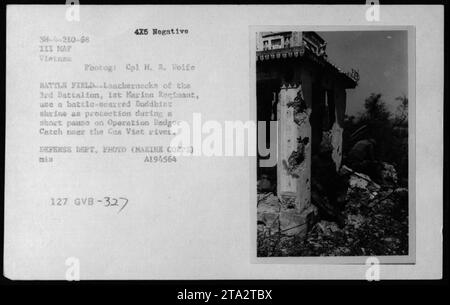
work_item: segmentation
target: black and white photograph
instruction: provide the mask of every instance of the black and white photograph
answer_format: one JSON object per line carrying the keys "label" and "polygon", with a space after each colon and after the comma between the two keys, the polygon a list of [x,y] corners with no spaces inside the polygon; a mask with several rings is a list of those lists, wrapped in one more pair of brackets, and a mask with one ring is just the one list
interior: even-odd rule
{"label": "black and white photograph", "polygon": [[408,143],[412,135],[408,128],[411,117],[408,60],[408,29],[321,31],[276,31],[257,32],[256,41],[257,120],[267,124],[258,126],[258,140],[276,148],[276,162],[268,162],[269,157],[259,154],[257,162],[257,253],[258,257],[305,256],[408,256],[413,222],[409,211],[413,203],[409,199],[409,160]]}

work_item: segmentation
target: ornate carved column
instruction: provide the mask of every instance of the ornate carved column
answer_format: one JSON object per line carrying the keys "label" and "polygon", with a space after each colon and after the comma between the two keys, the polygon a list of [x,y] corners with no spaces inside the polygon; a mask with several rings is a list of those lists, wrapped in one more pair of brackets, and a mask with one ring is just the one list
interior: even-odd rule
{"label": "ornate carved column", "polygon": [[309,120],[311,109],[308,108],[303,96],[301,85],[289,85],[282,85],[279,93],[278,112],[278,122],[279,126],[278,143],[277,190],[279,197],[286,203],[293,204],[299,213],[310,206],[310,186],[311,164],[311,128]]}

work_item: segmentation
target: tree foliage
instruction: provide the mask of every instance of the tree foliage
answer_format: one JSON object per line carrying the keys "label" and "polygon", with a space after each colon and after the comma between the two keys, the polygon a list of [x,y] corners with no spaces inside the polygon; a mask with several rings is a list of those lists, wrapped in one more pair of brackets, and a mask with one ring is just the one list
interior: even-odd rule
{"label": "tree foliage", "polygon": [[355,116],[348,116],[345,118],[344,135],[344,154],[348,153],[352,146],[358,141],[365,138],[372,138],[376,140],[375,154],[378,160],[387,162],[394,165],[399,175],[403,182],[407,181],[408,171],[408,99],[406,95],[397,97],[395,100],[400,102],[395,113],[391,113],[387,108],[381,93],[373,93],[365,99],[364,106],[364,111]]}

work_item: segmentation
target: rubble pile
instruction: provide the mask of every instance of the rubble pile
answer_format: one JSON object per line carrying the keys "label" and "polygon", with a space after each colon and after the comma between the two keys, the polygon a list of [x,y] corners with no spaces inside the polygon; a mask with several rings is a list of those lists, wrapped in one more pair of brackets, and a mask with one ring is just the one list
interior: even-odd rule
{"label": "rubble pile", "polygon": [[257,218],[258,246],[258,256],[282,256],[288,249],[282,244],[287,240],[297,237],[305,237],[309,226],[312,221],[311,217],[318,213],[313,206],[299,212],[292,203],[276,196],[272,192],[266,193],[258,194]]}
{"label": "rubble pile", "polygon": [[372,182],[362,185],[351,180],[361,180],[353,175],[350,179],[350,187],[348,192],[346,206],[344,211],[345,221],[341,229],[334,222],[321,221],[309,232],[308,237],[302,242],[301,255],[317,255],[334,256],[351,255],[355,256],[398,255],[408,255],[408,190],[401,188],[397,189],[386,186],[378,186]]}
{"label": "rubble pile", "polygon": [[[309,228],[306,236],[280,234],[276,234],[271,238],[264,234],[264,230],[258,230],[258,256],[368,256],[391,255],[408,255],[408,189],[396,187],[397,177],[393,167],[386,164],[382,172],[380,184],[375,183],[369,176],[355,172],[343,165],[340,173],[348,175],[348,187],[345,200],[345,206],[341,214],[343,221],[339,223],[323,219],[318,221]],[[261,215],[259,206],[257,215]]]}

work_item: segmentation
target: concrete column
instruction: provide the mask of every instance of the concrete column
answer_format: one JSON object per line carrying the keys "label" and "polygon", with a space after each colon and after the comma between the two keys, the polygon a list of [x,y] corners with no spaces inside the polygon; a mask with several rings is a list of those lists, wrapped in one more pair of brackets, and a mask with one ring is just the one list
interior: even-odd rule
{"label": "concrete column", "polygon": [[310,187],[311,165],[311,128],[309,118],[311,111],[303,99],[303,94],[301,86],[282,85],[279,93],[278,114],[278,122],[279,126],[278,143],[277,190],[279,195],[284,202],[295,205],[296,210],[300,212],[309,207],[310,203]]}

